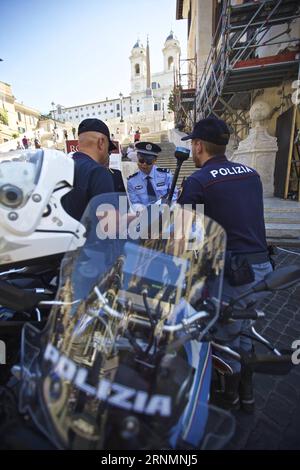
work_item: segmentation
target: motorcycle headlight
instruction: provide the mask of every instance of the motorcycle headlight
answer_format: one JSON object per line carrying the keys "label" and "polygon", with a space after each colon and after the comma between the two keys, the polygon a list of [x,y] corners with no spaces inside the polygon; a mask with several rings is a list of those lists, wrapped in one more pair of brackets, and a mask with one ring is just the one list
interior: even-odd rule
{"label": "motorcycle headlight", "polygon": [[10,208],[15,208],[21,205],[23,201],[23,192],[19,187],[9,184],[4,184],[0,189],[0,203]]}

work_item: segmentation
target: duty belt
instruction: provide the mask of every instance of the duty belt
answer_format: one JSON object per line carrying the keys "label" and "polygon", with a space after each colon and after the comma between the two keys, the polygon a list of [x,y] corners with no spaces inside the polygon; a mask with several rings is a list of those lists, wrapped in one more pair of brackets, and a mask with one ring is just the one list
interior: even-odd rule
{"label": "duty belt", "polygon": [[252,264],[259,264],[267,262],[270,262],[270,257],[268,252],[258,252],[254,253],[232,253],[232,256],[238,255],[237,256],[246,258],[249,263]]}

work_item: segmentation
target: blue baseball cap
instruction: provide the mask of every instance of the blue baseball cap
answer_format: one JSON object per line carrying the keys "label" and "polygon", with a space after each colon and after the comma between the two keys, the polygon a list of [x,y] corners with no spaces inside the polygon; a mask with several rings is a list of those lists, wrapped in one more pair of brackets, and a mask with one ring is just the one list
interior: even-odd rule
{"label": "blue baseball cap", "polygon": [[97,132],[101,133],[107,137],[109,142],[109,151],[111,151],[117,149],[117,148],[111,140],[109,129],[106,124],[102,121],[96,118],[87,118],[80,123],[78,129],[78,135],[79,135],[85,132]]}
{"label": "blue baseball cap", "polygon": [[217,145],[227,145],[230,137],[230,133],[229,129],[227,125],[223,120],[211,117],[200,120],[196,123],[191,134],[189,134],[180,140],[185,141],[191,139],[200,139],[204,141],[213,143]]}

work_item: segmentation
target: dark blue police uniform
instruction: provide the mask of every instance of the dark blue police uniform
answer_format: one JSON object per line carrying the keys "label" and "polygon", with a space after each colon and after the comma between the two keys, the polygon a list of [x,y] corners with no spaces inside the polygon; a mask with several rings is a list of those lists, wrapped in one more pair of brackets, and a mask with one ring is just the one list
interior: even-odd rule
{"label": "dark blue police uniform", "polygon": [[177,201],[181,204],[204,204],[204,213],[219,223],[225,230],[227,234],[227,250],[236,253],[248,253],[267,252],[265,233],[262,185],[258,173],[253,169],[245,165],[229,161],[224,155],[216,156],[205,162],[202,168],[198,170],[185,180],[182,192]]}
{"label": "dark blue police uniform", "polygon": [[[90,200],[95,196],[105,193],[114,192],[114,183],[112,175],[109,170],[85,153],[81,152],[75,152],[72,157],[75,163],[74,180],[73,189],[62,198],[62,204],[67,213],[77,220],[80,220]],[[108,151],[110,152],[116,148],[111,140],[109,130],[106,124],[101,120],[94,118],[89,118],[84,120],[79,124],[78,131],[78,135],[88,132],[96,132],[106,136],[108,140]]]}
{"label": "dark blue police uniform", "polygon": [[[181,193],[177,201],[181,204],[204,204],[204,214],[215,220],[225,229],[227,236],[227,249],[222,296],[222,300],[227,302],[247,292],[251,286],[265,277],[272,269],[269,259],[265,232],[263,198],[263,190],[259,175],[254,169],[239,163],[228,161],[225,155],[215,155],[205,161],[201,168],[186,179]],[[254,399],[252,390],[251,373],[237,361],[225,355],[224,360],[232,367],[233,375],[225,375],[225,393],[219,396],[219,406],[236,407],[241,403],[244,408],[253,411]],[[206,118],[195,124],[193,131],[181,140],[191,139],[194,143],[193,150],[195,158],[205,160],[205,141],[225,148],[229,140],[229,131],[225,122],[215,118]],[[237,321],[227,324],[218,324],[217,336],[223,338],[226,344],[239,350],[250,351],[252,347],[251,340],[240,333],[248,327],[246,321]],[[248,303],[258,298],[254,295],[247,297],[235,304],[237,308],[245,308]],[[197,139],[204,143],[202,149],[198,144]]]}
{"label": "dark blue police uniform", "polygon": [[109,171],[112,177],[114,185],[114,188],[115,192],[120,193],[126,193],[126,191],[121,171],[117,169],[111,169],[110,167]]}
{"label": "dark blue police uniform", "polygon": [[109,170],[102,165],[93,160],[91,157],[84,153],[80,152],[75,152],[72,157],[75,163],[74,182],[74,188],[62,198],[62,205],[66,212],[74,218],[80,220],[90,200],[95,196],[105,193],[114,192],[114,184],[112,176]]}

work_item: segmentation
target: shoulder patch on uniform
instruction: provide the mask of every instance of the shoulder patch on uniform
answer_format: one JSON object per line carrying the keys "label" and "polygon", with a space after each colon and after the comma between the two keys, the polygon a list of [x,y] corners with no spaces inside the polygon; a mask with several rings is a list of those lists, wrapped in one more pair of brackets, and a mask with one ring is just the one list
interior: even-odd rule
{"label": "shoulder patch on uniform", "polygon": [[170,170],[166,168],[157,168],[157,171],[162,172],[170,172]]}
{"label": "shoulder patch on uniform", "polygon": [[128,180],[133,177],[137,175],[139,173],[137,172],[133,174],[129,176],[128,176],[127,180]]}

